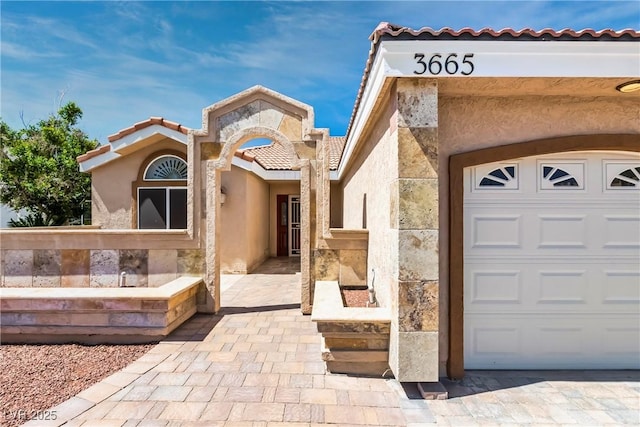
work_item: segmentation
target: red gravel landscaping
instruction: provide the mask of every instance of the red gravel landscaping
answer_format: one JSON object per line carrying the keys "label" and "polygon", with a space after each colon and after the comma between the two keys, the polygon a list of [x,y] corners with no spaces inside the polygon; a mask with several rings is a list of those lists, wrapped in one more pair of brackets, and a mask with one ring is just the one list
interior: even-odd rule
{"label": "red gravel landscaping", "polygon": [[345,307],[366,307],[367,305],[369,294],[367,289],[348,289],[342,288],[341,291],[342,293],[343,303]]}
{"label": "red gravel landscaping", "polygon": [[101,345],[89,346],[74,344],[52,345],[10,345],[2,344],[0,350],[0,425],[9,427],[18,426],[35,416],[42,418],[55,416],[46,410],[65,401],[110,375],[125,367],[149,351],[156,344],[132,345]]}

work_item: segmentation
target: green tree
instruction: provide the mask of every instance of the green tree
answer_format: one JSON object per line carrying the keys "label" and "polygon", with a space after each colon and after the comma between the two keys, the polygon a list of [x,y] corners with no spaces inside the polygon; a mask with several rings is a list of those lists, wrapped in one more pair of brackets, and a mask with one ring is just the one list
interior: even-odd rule
{"label": "green tree", "polygon": [[74,102],[68,102],[47,119],[19,130],[13,129],[0,119],[0,201],[17,211],[22,209],[27,210],[29,217],[13,225],[63,225],[72,220],[80,218],[91,197],[91,181],[90,174],[80,173],[76,157],[99,146],[97,141],[89,139],[87,135],[75,125],[83,115],[81,110]]}

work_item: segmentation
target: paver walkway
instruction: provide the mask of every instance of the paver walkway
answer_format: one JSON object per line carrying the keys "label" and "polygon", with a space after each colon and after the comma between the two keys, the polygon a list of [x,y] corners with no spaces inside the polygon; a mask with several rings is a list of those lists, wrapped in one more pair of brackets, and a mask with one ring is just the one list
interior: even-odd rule
{"label": "paver walkway", "polygon": [[[309,317],[300,314],[299,274],[291,274],[291,262],[277,259],[267,263],[254,274],[240,277],[227,277],[223,285],[222,311],[218,316],[197,315],[143,357],[124,369],[55,408],[60,420],[71,419],[65,426],[309,426],[324,424],[405,426],[410,425],[571,425],[640,424],[640,383],[637,372],[569,374],[470,372],[462,383],[448,383],[452,398],[447,401],[427,401],[418,399],[415,384],[401,385],[394,380],[326,374],[320,356],[320,337]],[[33,423],[29,425],[60,425],[56,423]]]}

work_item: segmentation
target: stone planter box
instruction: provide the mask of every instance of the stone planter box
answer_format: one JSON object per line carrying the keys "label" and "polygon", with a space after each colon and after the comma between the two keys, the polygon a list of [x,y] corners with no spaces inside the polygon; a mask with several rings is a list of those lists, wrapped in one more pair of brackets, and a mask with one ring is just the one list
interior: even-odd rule
{"label": "stone planter box", "polygon": [[51,343],[74,342],[94,344],[99,343],[138,343],[159,341],[197,312],[197,294],[204,286],[201,277],[187,277],[183,276],[160,287],[152,288],[0,288],[0,339],[2,343]]}
{"label": "stone planter box", "polygon": [[328,372],[377,376],[382,376],[390,374],[388,362],[389,354],[389,343],[391,316],[389,308],[381,307],[372,308],[350,307],[344,307],[338,281],[318,281],[315,285],[314,300],[311,318],[317,325],[318,330],[322,335],[322,357],[326,364]]}

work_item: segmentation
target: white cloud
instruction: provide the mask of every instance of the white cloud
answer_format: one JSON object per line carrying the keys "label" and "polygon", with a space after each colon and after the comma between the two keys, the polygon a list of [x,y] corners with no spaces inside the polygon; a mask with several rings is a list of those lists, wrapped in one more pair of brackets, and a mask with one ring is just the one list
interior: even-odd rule
{"label": "white cloud", "polygon": [[84,14],[76,16],[40,16],[34,11],[22,15],[2,10],[2,115],[14,126],[20,126],[19,112],[24,110],[27,120],[44,118],[55,110],[58,91],[66,91],[65,99],[76,101],[85,112],[81,125],[93,136],[105,141],[108,135],[150,116],[162,116],[190,127],[200,127],[201,108],[256,84],[261,84],[312,105],[316,110],[316,124],[338,133],[346,127],[361,78],[370,45],[368,37],[381,20],[408,26],[495,28],[591,27],[596,28],[638,26],[638,2],[430,2],[263,2],[242,5],[226,2],[167,3],[123,2],[80,3]]}
{"label": "white cloud", "polygon": [[3,59],[10,58],[21,60],[28,60],[36,58],[53,58],[62,56],[60,53],[40,50],[31,48],[31,47],[3,40],[0,43],[0,49]]}

